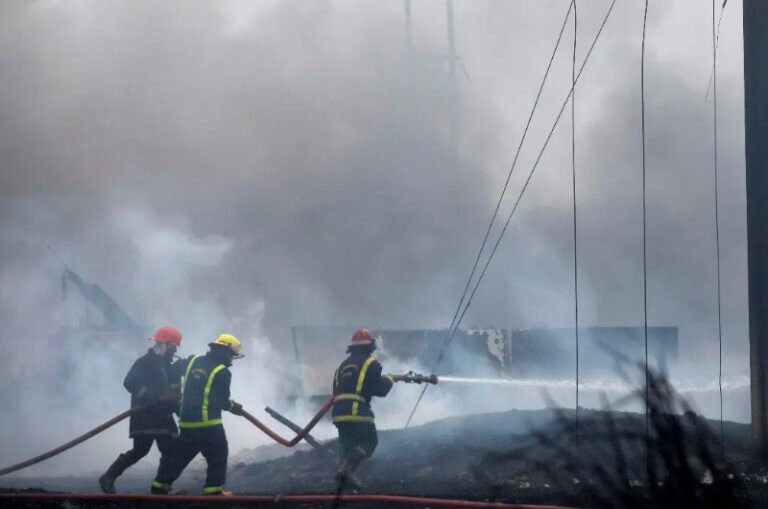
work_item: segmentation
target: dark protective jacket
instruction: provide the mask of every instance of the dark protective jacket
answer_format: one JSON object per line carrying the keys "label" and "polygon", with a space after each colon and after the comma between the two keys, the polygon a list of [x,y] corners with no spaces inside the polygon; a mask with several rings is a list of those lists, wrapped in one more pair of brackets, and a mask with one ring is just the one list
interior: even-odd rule
{"label": "dark protective jacket", "polygon": [[158,402],[159,399],[172,393],[171,385],[178,382],[178,377],[173,369],[169,358],[157,354],[150,348],[147,353],[135,361],[124,379],[124,386],[131,394],[131,406],[148,406],[147,409],[133,414],[130,419],[129,432],[129,437],[161,435],[178,435],[178,430],[172,414],[176,405],[172,402]]}
{"label": "dark protective jacket", "polygon": [[200,428],[221,425],[221,410],[230,410],[232,406],[230,394],[231,373],[225,360],[214,352],[209,352],[204,355],[191,357],[182,361],[184,372],[184,378],[182,386],[182,397],[180,405],[180,414],[179,427],[184,428]]}
{"label": "dark protective jacket", "polygon": [[383,397],[387,395],[393,386],[393,379],[388,376],[382,376],[382,366],[368,351],[354,351],[341,363],[334,376],[333,387],[334,402],[332,416],[334,423],[349,422],[374,422],[374,414],[371,408],[371,400],[373,396]]}

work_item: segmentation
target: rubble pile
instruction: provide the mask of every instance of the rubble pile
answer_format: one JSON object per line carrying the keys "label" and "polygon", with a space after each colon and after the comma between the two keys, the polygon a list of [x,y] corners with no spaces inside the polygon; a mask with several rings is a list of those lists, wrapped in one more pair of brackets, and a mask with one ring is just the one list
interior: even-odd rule
{"label": "rubble pile", "polygon": [[[408,429],[381,431],[378,449],[372,459],[362,465],[357,473],[365,492],[454,497],[488,498],[525,501],[551,501],[554,494],[551,476],[541,468],[540,462],[549,461],[554,470],[565,458],[533,439],[532,430],[544,434],[556,430],[557,419],[573,418],[573,412],[552,410],[527,411],[516,410],[501,413],[483,414],[449,418]],[[331,492],[335,489],[336,440],[324,442],[324,448],[298,452],[291,456],[243,466],[230,473],[228,487],[240,493],[267,494],[274,493],[291,494]],[[744,462],[748,456],[749,426],[725,422],[726,446],[729,462]],[[643,430],[644,416],[630,413],[611,412],[620,430]],[[636,447],[625,446],[627,459],[632,475],[641,478],[644,473],[644,451]],[[584,422],[603,418],[604,412],[582,410],[581,417]],[[605,461],[610,461],[608,449],[594,443],[588,447],[592,456],[605,449]],[[583,441],[600,441],[585,429]],[[719,429],[719,423],[710,422],[711,429]]]}

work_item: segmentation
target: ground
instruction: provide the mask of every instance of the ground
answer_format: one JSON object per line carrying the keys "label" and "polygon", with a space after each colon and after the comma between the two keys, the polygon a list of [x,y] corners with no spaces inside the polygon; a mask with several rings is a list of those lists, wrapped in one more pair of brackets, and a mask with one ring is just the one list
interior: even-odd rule
{"label": "ground", "polygon": [[[580,415],[580,442],[576,451],[586,458],[576,478],[567,473],[567,451],[554,450],[560,443],[548,443],[546,437],[559,437],[564,421],[573,422],[574,412],[553,410],[515,411],[448,418],[404,430],[384,430],[380,432],[380,445],[374,456],[359,469],[358,476],[365,486],[363,492],[532,503],[594,503],[585,493],[596,486],[603,489],[591,474],[592,463],[608,465],[615,461],[615,443],[594,432],[597,423],[609,419],[621,434],[644,429],[644,415],[616,412],[582,411]],[[334,479],[336,440],[324,443],[325,449],[302,450],[285,457],[231,467],[227,487],[239,494],[278,494],[333,493],[336,487]],[[768,470],[749,460],[749,425],[727,422],[724,427],[726,462],[719,461],[734,483],[734,496],[749,503],[749,507],[768,507]],[[91,492],[95,490],[95,478],[26,479],[18,477],[4,479],[0,484],[9,489],[38,487],[58,491]],[[622,450],[628,473],[628,494],[635,490],[642,499],[645,458],[644,449],[623,443]],[[695,478],[697,495],[706,498],[713,485],[705,460],[696,457],[701,437],[694,434],[685,457]],[[124,491],[144,491],[150,476],[129,475],[120,479],[119,488]],[[198,494],[202,481],[202,473],[193,471],[178,483],[178,488]],[[706,422],[707,426],[719,434],[719,422]],[[674,417],[669,422],[685,424],[685,417]],[[667,467],[661,466],[658,470],[663,477]],[[715,454],[721,449],[711,440]],[[708,434],[701,443],[711,443]]]}

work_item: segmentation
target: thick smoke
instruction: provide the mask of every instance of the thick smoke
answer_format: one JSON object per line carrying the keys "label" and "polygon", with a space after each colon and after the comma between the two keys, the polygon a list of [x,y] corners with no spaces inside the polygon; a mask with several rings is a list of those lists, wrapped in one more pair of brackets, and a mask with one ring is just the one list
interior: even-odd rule
{"label": "thick smoke", "polygon": [[[124,372],[146,344],[63,344],[52,339],[61,325],[77,325],[84,312],[75,295],[62,304],[59,278],[66,265],[105,288],[137,321],[149,327],[173,323],[185,332],[184,354],[198,353],[221,331],[243,336],[249,355],[234,371],[234,394],[253,410],[270,403],[291,381],[290,325],[304,324],[360,324],[383,328],[447,326],[511,160],[567,2],[456,2],[457,46],[470,79],[458,74],[455,107],[445,63],[444,3],[414,2],[414,56],[405,54],[401,4],[342,1],[225,2],[204,4],[41,0],[0,5],[0,316],[6,365],[2,376],[15,386],[2,397],[6,410],[0,424],[4,463],[62,441],[125,407],[128,395],[119,387]],[[711,106],[703,100],[710,64],[708,11],[692,1],[652,6],[647,67],[649,318],[651,325],[679,325],[682,373],[710,377],[717,372]],[[586,325],[642,325],[639,92],[640,5],[619,5],[577,89],[577,134],[581,324]],[[565,116],[466,318],[465,325],[512,327],[570,327],[573,322],[569,117]],[[746,372],[747,334],[739,5],[729,5],[721,37],[720,98],[721,237],[723,244],[723,315],[726,375]],[[570,84],[570,41],[567,34],[510,190],[515,198]],[[128,445],[120,426],[104,438],[49,464],[50,469],[72,469],[72,458],[106,458]],[[608,1],[579,2],[579,61],[583,58]],[[404,423],[410,401],[386,407],[387,424]],[[233,423],[233,449],[251,444],[253,433]],[[451,146],[447,127],[454,106],[460,125],[458,149]],[[726,414],[742,419],[749,415],[746,401],[737,401]],[[425,415],[443,415],[456,405],[452,399]]]}

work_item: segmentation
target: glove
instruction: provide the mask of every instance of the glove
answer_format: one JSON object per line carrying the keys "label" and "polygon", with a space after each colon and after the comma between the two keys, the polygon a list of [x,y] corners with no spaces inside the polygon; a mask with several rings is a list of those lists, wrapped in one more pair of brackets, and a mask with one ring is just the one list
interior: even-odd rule
{"label": "glove", "polygon": [[229,409],[230,412],[236,415],[242,415],[243,413],[243,405],[237,402],[233,401],[231,401],[231,405]]}

